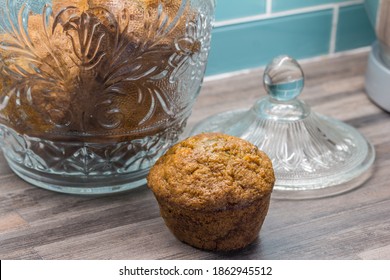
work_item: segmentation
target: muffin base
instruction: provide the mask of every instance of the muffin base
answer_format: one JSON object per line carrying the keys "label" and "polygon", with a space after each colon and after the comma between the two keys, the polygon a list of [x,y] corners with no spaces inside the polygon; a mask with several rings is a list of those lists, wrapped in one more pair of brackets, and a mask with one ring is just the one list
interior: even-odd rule
{"label": "muffin base", "polygon": [[215,211],[188,209],[172,204],[165,200],[156,197],[159,203],[161,215],[170,231],[181,241],[197,248],[214,251],[227,251],[241,249],[253,242],[257,238],[268,211],[270,200],[270,194],[248,205],[241,205]]}

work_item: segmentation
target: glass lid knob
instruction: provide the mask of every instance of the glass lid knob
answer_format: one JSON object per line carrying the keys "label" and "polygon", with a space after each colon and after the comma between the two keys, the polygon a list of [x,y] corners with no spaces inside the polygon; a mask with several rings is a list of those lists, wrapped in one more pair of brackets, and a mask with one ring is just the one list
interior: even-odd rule
{"label": "glass lid knob", "polygon": [[275,173],[276,181],[272,197],[283,199],[297,199],[316,198],[344,193],[357,187],[366,181],[372,173],[372,167],[375,157],[375,149],[359,131],[347,124],[327,116],[321,115],[314,111],[303,101],[299,97],[304,87],[304,74],[302,68],[296,60],[288,56],[278,56],[271,61],[265,69],[263,81],[268,95],[256,101],[251,108],[224,112],[210,117],[201,122],[192,130],[191,134],[197,134],[203,132],[221,132],[242,138],[252,143],[268,154],[272,161]]}
{"label": "glass lid knob", "polygon": [[299,96],[303,89],[304,85],[304,74],[302,69],[299,64],[295,59],[285,55],[286,56],[279,56],[273,59],[268,65],[265,71],[263,80],[265,88],[267,92],[271,98],[281,102],[285,102],[290,101],[294,99]]}

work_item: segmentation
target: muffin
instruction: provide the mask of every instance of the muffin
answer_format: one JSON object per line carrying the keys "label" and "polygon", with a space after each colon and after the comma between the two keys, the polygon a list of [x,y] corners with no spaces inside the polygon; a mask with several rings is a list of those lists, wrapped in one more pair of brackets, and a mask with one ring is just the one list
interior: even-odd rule
{"label": "muffin", "polygon": [[252,243],[257,237],[268,210],[271,194],[275,180],[271,161],[265,153],[261,151],[254,145],[242,139],[218,133],[206,133],[191,137],[175,145],[163,156],[156,163],[152,168],[147,178],[149,187],[153,192],[159,204],[161,215],[170,231],[180,240],[199,249],[224,251],[240,249]]}

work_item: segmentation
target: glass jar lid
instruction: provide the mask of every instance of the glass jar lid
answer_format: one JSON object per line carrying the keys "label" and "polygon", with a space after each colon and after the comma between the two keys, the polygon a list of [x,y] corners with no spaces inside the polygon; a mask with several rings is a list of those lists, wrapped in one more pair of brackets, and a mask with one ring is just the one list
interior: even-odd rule
{"label": "glass jar lid", "polygon": [[304,87],[304,73],[296,60],[288,56],[278,56],[266,68],[263,80],[268,96],[257,101],[251,109],[225,112],[208,118],[200,123],[192,130],[191,134],[196,134],[204,132],[219,132],[243,138],[254,144],[267,153],[272,160],[275,172],[276,181],[274,189],[273,198],[286,199],[300,199],[324,197],[343,193],[359,186],[370,177],[375,156],[374,147],[356,129],[345,123],[312,111],[309,106],[298,98]]}

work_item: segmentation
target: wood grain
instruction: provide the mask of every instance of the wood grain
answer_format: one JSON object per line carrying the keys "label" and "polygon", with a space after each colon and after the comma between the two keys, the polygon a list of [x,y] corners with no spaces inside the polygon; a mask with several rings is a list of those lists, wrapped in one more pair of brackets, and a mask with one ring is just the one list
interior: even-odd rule
{"label": "wood grain", "polygon": [[[151,192],[146,186],[125,194],[100,198],[72,196],[54,193],[31,186],[14,175],[0,155],[0,259],[7,259],[390,259],[390,115],[372,104],[364,92],[364,74],[367,58],[367,53],[362,53],[303,64],[306,77],[306,85],[302,98],[318,112],[343,120],[359,129],[375,146],[377,154],[374,174],[370,180],[361,187],[346,194],[323,199],[296,201],[272,200],[269,212],[258,239],[250,246],[240,251],[229,253],[213,253],[195,249],[176,240],[166,227],[159,214],[158,206]],[[188,123],[188,130],[200,120],[213,114],[232,109],[249,108],[257,98],[265,95],[262,85],[262,70],[255,71],[222,80],[206,82]]]}
{"label": "wood grain", "polygon": [[6,213],[1,215],[0,218],[0,232],[13,231],[11,230],[17,229],[21,227],[28,226],[28,224],[18,213],[14,212],[9,212],[11,213]]}

